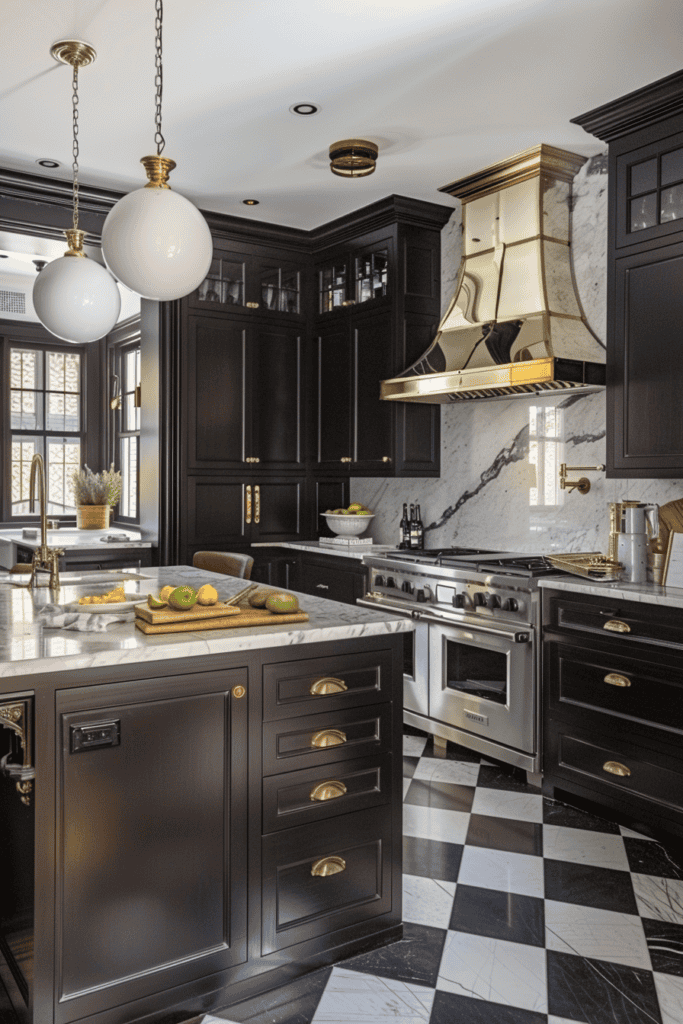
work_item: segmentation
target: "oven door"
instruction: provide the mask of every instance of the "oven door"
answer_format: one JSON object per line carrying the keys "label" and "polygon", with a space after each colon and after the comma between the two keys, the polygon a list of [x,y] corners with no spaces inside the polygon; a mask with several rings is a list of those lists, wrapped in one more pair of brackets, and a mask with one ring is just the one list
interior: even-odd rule
{"label": "oven door", "polygon": [[530,626],[522,629],[432,624],[429,628],[430,681],[429,685],[430,717],[477,736],[530,753],[535,752],[535,674],[533,648],[534,632]]}
{"label": "oven door", "polygon": [[404,708],[428,717],[429,711],[429,627],[427,623],[416,621],[414,631],[403,633],[404,649],[403,688],[404,698],[403,702]]}

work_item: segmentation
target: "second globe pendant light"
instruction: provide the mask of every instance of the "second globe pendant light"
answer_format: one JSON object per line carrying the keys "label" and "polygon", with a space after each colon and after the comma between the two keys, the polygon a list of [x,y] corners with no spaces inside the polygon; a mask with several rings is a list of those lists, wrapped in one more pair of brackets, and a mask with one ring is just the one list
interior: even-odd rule
{"label": "second globe pendant light", "polygon": [[102,230],[102,250],[105,261],[112,274],[129,288],[145,298],[166,301],[180,298],[195,290],[208,274],[213,256],[213,244],[209,228],[202,214],[191,202],[169,188],[168,177],[176,162],[161,155],[165,144],[161,130],[163,1],[156,0],[156,155],[141,159],[149,180],[145,186],[123,197],[109,212]]}

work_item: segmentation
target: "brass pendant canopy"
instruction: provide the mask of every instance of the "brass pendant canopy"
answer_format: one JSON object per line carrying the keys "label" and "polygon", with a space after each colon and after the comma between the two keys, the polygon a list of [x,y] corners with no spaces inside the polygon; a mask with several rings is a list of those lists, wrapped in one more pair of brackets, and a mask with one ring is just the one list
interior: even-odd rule
{"label": "brass pendant canopy", "polygon": [[94,62],[96,58],[96,52],[94,48],[85,42],[77,40],[62,40],[57,42],[51,47],[50,52],[53,58],[72,67],[84,67]]}
{"label": "brass pendant canopy", "polygon": [[336,175],[347,177],[363,177],[372,174],[375,170],[378,153],[378,146],[366,140],[352,139],[336,142],[329,147],[330,169]]}

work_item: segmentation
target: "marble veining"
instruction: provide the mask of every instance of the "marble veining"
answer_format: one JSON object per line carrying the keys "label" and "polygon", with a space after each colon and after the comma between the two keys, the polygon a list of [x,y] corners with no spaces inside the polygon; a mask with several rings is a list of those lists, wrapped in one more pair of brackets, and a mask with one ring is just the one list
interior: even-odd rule
{"label": "marble veining", "polygon": [[365,1024],[370,1021],[379,1023],[390,1020],[393,1024],[428,1024],[435,995],[435,990],[391,978],[384,978],[360,973],[340,967],[334,967],[311,1024]]}
{"label": "marble veining", "polygon": [[448,931],[439,973],[438,987],[446,991],[543,1013],[547,1013],[547,998],[545,960],[545,952],[542,948],[476,935]]}
{"label": "marble veining", "polygon": [[618,963],[647,970],[651,969],[648,948],[640,921],[638,916],[585,906],[545,899],[546,948],[589,958]]}
{"label": "marble veining", "polygon": [[[55,600],[49,589],[43,586],[32,592],[7,584],[0,584],[0,677],[15,678],[34,673],[94,669],[104,666],[137,664],[262,648],[373,636],[413,629],[411,621],[401,616],[343,604],[308,595],[299,595],[300,605],[310,616],[309,622],[258,627],[152,635],[146,635],[135,628],[133,622],[113,623],[106,632],[65,634],[64,630],[47,628],[39,619],[40,610]],[[223,600],[244,588],[243,580],[185,566],[144,569],[146,580],[125,584],[145,601],[148,592],[157,592],[166,584],[188,583],[197,587],[210,580]],[[71,601],[85,593],[105,593],[111,584],[83,584],[62,589]]]}

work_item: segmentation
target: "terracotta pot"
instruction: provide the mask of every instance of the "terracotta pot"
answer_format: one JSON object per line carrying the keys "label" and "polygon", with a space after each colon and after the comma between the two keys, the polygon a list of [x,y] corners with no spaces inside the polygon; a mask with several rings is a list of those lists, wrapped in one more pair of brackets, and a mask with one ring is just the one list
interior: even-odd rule
{"label": "terracotta pot", "polygon": [[77,526],[79,529],[102,530],[108,529],[111,506],[107,505],[86,505],[77,507]]}

